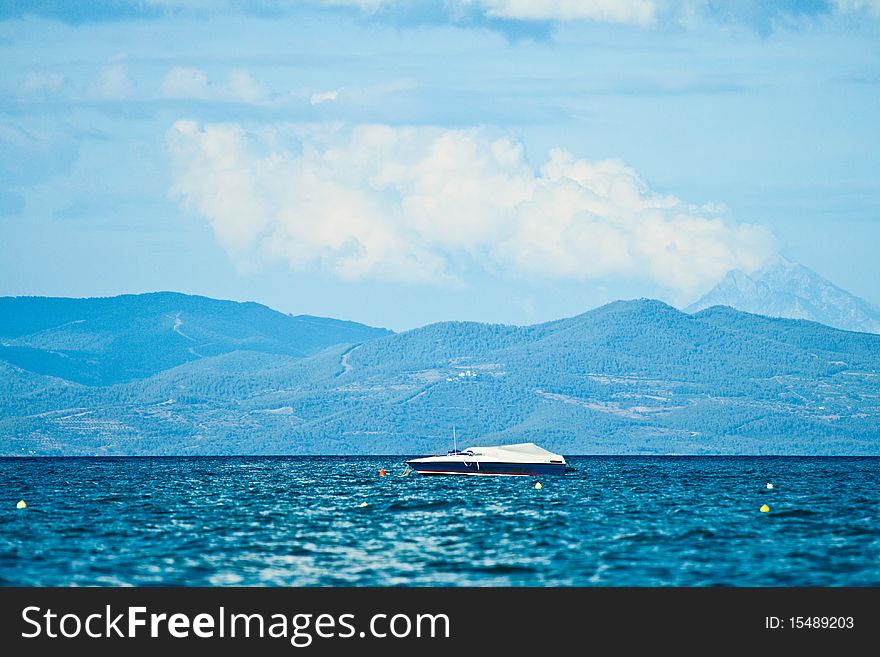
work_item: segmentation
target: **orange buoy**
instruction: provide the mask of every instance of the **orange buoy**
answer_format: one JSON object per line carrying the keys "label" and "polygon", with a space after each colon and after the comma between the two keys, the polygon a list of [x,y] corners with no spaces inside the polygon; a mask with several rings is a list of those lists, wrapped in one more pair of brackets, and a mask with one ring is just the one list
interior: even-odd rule
{"label": "orange buoy", "polygon": [[380,469],[379,472],[379,476],[386,476],[387,474],[387,473],[384,469]]}

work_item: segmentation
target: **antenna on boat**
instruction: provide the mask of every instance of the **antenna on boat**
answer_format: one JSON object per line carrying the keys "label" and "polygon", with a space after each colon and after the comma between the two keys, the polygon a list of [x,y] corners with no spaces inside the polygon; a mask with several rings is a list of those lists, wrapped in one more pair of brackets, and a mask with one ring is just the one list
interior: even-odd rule
{"label": "antenna on boat", "polygon": [[457,448],[456,429],[454,425],[453,427],[453,432],[454,448],[454,452],[457,452]]}

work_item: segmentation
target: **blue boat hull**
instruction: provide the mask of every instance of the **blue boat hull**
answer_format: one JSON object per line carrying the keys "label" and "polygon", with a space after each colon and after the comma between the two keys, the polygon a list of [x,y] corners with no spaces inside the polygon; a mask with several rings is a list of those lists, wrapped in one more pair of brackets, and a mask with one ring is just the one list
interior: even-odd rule
{"label": "blue boat hull", "polygon": [[427,462],[407,461],[407,465],[420,474],[473,475],[539,476],[550,475],[561,475],[565,473],[566,467],[564,463],[559,464],[549,463],[514,463],[492,462],[472,462],[468,464],[463,462]]}

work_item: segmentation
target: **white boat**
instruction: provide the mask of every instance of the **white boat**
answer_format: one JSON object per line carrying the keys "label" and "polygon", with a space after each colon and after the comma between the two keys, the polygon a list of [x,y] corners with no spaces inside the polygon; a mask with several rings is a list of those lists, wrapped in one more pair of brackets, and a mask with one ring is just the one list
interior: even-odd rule
{"label": "white boat", "polygon": [[568,468],[563,456],[544,449],[533,443],[516,444],[487,447],[471,447],[461,451],[454,449],[441,456],[432,456],[413,459],[406,462],[407,466],[420,474],[496,475],[517,476],[532,476],[564,474]]}

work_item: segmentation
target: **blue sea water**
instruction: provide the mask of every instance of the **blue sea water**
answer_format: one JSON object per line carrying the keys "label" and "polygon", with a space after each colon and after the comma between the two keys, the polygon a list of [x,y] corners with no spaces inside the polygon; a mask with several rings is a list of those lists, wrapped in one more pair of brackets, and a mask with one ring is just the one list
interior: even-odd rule
{"label": "blue sea water", "polygon": [[[400,477],[402,457],[247,457],[243,458],[66,458],[0,459],[0,585],[319,585],[516,586],[605,585],[676,586],[880,585],[880,458],[722,457],[585,457],[569,459],[578,471],[562,476],[543,478],[541,491],[529,477]],[[27,509],[15,509],[19,498],[27,501]]]}

